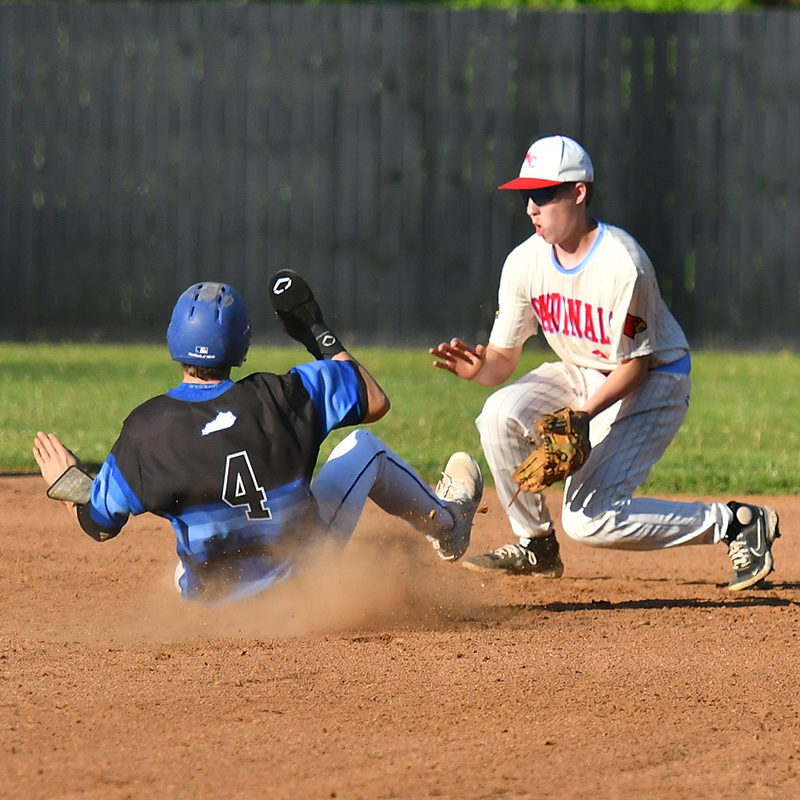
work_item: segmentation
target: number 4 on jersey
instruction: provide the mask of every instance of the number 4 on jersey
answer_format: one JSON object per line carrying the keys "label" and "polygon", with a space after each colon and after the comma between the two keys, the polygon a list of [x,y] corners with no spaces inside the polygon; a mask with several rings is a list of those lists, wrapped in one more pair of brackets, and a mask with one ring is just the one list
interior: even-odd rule
{"label": "number 4 on jersey", "polygon": [[222,498],[228,505],[235,508],[246,507],[248,519],[272,519],[271,510],[266,506],[267,498],[265,489],[259,485],[246,450],[227,456]]}

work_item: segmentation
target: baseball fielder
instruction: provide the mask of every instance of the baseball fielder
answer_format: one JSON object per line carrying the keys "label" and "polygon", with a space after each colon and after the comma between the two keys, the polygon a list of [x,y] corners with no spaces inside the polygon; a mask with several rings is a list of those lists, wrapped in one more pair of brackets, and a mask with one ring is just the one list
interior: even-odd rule
{"label": "baseball fielder", "polygon": [[216,603],[252,596],[295,572],[315,546],[328,537],[344,545],[355,528],[367,497],[426,535],[442,559],[455,561],[467,550],[473,517],[483,489],[479,465],[465,452],[452,455],[435,493],[406,463],[374,435],[358,428],[339,444],[311,482],[321,443],[334,428],[376,421],[389,411],[389,400],[370,373],[353,359],[325,324],[313,294],[301,277],[285,269],[271,279],[271,301],[286,332],[306,345],[317,360],[294,367],[287,374],[255,373],[233,383],[230,370],[244,362],[252,334],[244,302],[235,290],[226,284],[205,281],[188,288],[176,302],[167,334],[170,355],[183,366],[183,382],[166,394],[149,400],[131,413],[95,479],[80,471],[77,458],[52,434],[37,433],[33,451],[52,498],[63,500],[84,531],[100,542],[116,536],[130,516],[147,512],[168,518],[176,534],[179,562],[175,581],[184,598]]}
{"label": "baseball fielder", "polygon": [[683,503],[632,497],[681,427],[689,405],[691,357],[686,337],[661,297],[652,264],[638,243],[626,231],[595,219],[588,213],[595,173],[589,156],[582,146],[566,136],[550,136],[531,144],[517,178],[499,188],[519,190],[535,232],[508,255],[500,277],[499,308],[487,346],[472,347],[457,339],[432,349],[436,366],[490,388],[505,383],[516,368],[524,341],[540,330],[561,361],[544,364],[490,395],[476,423],[498,493],[518,541],[465,561],[468,568],[557,578],[564,572],[551,517],[541,493],[518,493],[513,474],[533,448],[537,419],[565,406],[588,414],[591,451],[585,464],[565,481],[561,519],[566,535],[592,546],[647,551],[690,544],[726,543],[735,570],[728,586],[734,591],[758,584],[773,568],[772,543],[779,535],[778,517],[773,509],[738,503]]}

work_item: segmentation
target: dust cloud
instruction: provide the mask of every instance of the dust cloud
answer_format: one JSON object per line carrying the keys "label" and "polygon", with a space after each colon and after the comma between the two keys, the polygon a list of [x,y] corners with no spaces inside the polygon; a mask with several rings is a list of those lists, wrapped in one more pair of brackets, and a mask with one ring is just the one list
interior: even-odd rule
{"label": "dust cloud", "polygon": [[439,560],[423,536],[401,524],[398,531],[365,531],[361,525],[355,539],[343,550],[333,545],[319,546],[312,560],[301,573],[251,599],[212,607],[184,600],[175,593],[171,572],[160,577],[157,586],[128,606],[127,613],[118,618],[119,635],[158,641],[213,637],[303,637],[357,630],[373,631],[387,626],[436,627],[468,614],[479,605],[474,583],[460,566]]}

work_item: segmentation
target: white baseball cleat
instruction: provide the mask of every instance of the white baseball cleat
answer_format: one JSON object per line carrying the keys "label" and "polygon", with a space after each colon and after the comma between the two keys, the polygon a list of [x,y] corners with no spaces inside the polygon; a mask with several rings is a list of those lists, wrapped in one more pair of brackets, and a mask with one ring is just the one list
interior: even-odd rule
{"label": "white baseball cleat", "polygon": [[449,459],[434,493],[445,502],[454,520],[454,527],[436,536],[428,535],[428,540],[432,543],[440,558],[449,561],[455,561],[462,557],[469,547],[473,519],[481,500],[483,489],[483,480],[480,468],[475,459],[466,452],[456,452]]}

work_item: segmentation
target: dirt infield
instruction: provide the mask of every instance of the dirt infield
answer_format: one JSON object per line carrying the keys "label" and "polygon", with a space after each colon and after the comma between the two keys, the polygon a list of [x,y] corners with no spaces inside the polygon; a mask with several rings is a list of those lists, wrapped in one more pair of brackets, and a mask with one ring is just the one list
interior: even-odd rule
{"label": "dirt infield", "polygon": [[[41,478],[0,477],[3,508],[0,524],[0,797],[5,798],[461,798],[800,798],[800,625],[799,499],[771,499],[781,516],[783,536],[775,546],[777,568],[764,588],[736,594],[725,591],[731,565],[722,546],[643,554],[592,551],[561,537],[566,574],[558,581],[477,574],[439,561],[423,538],[371,506],[339,565],[326,557],[314,581],[276,590],[270,597],[219,610],[197,609],[175,597],[170,584],[175,558],[170,526],[154,518],[134,519],[119,538],[101,546],[72,528],[64,510],[44,498]],[[508,540],[503,514],[490,492],[487,514],[478,515],[471,553]]]}

